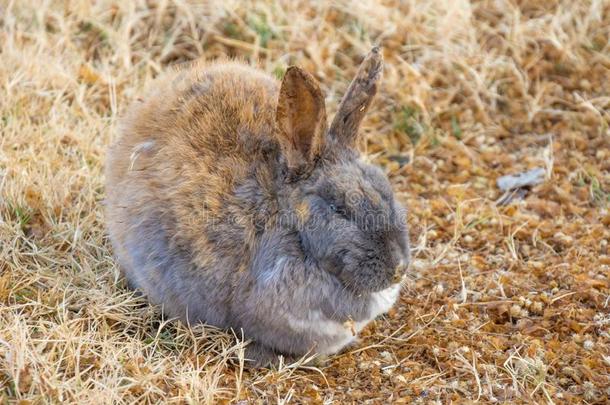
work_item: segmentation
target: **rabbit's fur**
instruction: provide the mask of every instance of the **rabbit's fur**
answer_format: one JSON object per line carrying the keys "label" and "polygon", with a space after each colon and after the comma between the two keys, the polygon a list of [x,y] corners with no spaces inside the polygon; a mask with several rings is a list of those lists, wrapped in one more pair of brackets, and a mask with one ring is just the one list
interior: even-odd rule
{"label": "rabbit's fur", "polygon": [[277,355],[298,356],[308,353],[335,354],[353,340],[356,332],[393,305],[399,294],[399,282],[410,256],[404,211],[395,200],[387,178],[379,169],[362,161],[355,147],[360,123],[376,91],[382,64],[380,51],[375,47],[364,61],[342,101],[331,127],[327,127],[323,94],[311,75],[296,67],[289,67],[281,84],[262,72],[239,63],[194,64],[165,74],[145,98],[136,102],[122,121],[121,136],[108,153],[106,175],[108,231],[118,259],[130,286],[144,292],[152,302],[160,304],[169,316],[236,330],[252,341],[245,353],[259,364],[273,362]]}

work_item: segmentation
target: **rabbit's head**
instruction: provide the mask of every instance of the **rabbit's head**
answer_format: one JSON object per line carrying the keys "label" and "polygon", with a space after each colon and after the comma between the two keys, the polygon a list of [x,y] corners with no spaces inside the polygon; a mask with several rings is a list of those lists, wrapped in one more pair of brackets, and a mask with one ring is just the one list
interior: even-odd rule
{"label": "rabbit's head", "polygon": [[362,161],[356,147],[359,125],[376,92],[382,66],[382,58],[378,48],[374,48],[365,59],[343,98],[331,126],[327,127],[323,94],[312,76],[297,67],[289,68],[282,82],[277,109],[277,135],[282,151],[282,165],[284,172],[284,208],[296,218],[297,230],[305,258],[311,261],[340,280],[344,287],[357,293],[380,291],[399,281],[409,262],[409,248],[405,211],[395,199],[387,177],[380,169]]}

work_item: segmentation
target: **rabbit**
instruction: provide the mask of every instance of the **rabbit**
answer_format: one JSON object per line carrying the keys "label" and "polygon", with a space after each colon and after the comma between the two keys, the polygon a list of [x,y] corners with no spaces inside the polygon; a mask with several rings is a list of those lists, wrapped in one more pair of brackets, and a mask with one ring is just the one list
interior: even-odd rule
{"label": "rabbit", "polygon": [[310,353],[326,357],[354,344],[359,331],[377,316],[388,311],[397,300],[410,258],[406,211],[397,201],[384,171],[364,161],[357,149],[359,126],[377,91],[383,62],[379,47],[374,47],[367,55],[346,92],[329,127],[327,120],[324,96],[314,77],[296,65],[288,68],[281,82],[261,71],[236,61],[198,62],[171,71],[155,81],[150,93],[134,102],[120,122],[120,138],[109,148],[105,170],[107,231],[119,265],[130,287],[141,291],[151,303],[161,305],[165,315],[193,324],[201,323],[235,331],[249,340],[244,356],[256,367],[277,364],[280,355],[293,360]]}

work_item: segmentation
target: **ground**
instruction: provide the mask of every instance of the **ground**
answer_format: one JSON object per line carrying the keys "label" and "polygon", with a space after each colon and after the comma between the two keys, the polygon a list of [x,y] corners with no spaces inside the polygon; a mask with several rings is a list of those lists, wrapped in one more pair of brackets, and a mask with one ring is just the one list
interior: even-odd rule
{"label": "ground", "polygon": [[[609,0],[521,0],[287,1],[212,1],[200,3],[178,0],[0,1],[0,403],[148,403],[392,403],[607,403],[610,392],[610,129],[610,4]],[[168,65],[196,58],[238,57],[280,77],[289,64],[298,64],[314,74],[324,90],[331,115],[362,57],[374,43],[382,44],[386,65],[380,92],[362,129],[367,138],[361,147],[369,159],[385,169],[401,202],[408,206],[414,259],[397,306],[366,329],[359,344],[318,367],[281,366],[279,370],[251,371],[241,368],[242,344],[223,331],[162,321],[158,310],[132,294],[122,280],[104,231],[102,170],[107,146],[116,136],[117,118],[151,80]],[[496,178],[536,167],[545,168],[545,182],[503,204]]]}

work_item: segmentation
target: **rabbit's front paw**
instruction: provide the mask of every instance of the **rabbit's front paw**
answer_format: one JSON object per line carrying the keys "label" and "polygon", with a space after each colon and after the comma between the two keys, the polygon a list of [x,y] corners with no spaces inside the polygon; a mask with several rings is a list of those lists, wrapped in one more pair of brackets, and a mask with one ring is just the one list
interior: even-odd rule
{"label": "rabbit's front paw", "polygon": [[[291,364],[296,360],[294,357],[280,354],[277,353],[268,347],[256,342],[250,342],[245,349],[245,354],[246,364],[255,368],[266,368],[273,367],[277,368],[281,363],[286,364]],[[284,358],[281,361],[280,357]]]}

